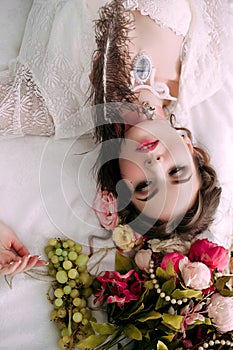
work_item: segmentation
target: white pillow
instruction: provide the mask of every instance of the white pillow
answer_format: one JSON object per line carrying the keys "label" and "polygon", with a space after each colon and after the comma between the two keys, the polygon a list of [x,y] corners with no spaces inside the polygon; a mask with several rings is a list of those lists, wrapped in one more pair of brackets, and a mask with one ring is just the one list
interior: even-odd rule
{"label": "white pillow", "polygon": [[0,3],[0,60],[0,71],[6,70],[9,62],[13,59],[15,59],[18,55],[22,40],[26,23],[28,16],[33,0],[1,0]]}

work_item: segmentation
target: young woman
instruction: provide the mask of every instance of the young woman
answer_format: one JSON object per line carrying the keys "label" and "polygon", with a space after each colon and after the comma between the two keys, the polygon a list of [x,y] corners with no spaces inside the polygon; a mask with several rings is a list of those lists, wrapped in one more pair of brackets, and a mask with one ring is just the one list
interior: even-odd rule
{"label": "young woman", "polygon": [[[189,156],[189,174],[193,181],[189,188],[184,185],[176,186],[176,196],[170,184],[172,176],[182,179],[182,151],[177,152],[171,168],[168,164],[172,157],[174,138],[170,144],[168,140],[172,134],[169,128],[160,135],[156,136],[157,123],[154,119],[169,117],[173,111],[180,123],[186,118],[186,125],[194,112],[191,108],[215,93],[219,88],[221,80],[225,79],[222,68],[225,57],[223,48],[224,40],[224,30],[220,23],[223,17],[216,15],[217,3],[211,9],[205,1],[198,3],[192,1],[170,2],[138,0],[140,1],[114,1],[102,8],[100,12],[100,18],[96,26],[97,49],[94,55],[92,75],[92,100],[98,106],[96,110],[96,138],[102,142],[98,177],[101,189],[112,192],[121,201],[116,186],[120,180],[127,180],[131,201],[119,213],[124,223],[131,223],[140,212],[144,225],[137,221],[140,230],[161,237],[168,233],[187,234],[193,235],[207,230],[213,219],[219,201],[220,191],[217,184],[216,173],[210,165],[207,155],[203,148],[195,147],[191,141],[190,133],[183,137],[183,146]],[[156,200],[156,195],[151,197],[158,182],[156,171],[150,176],[145,168],[146,157],[152,157],[154,164],[162,162],[162,156],[156,155],[160,146],[167,155],[167,166],[161,166],[163,177],[163,195]],[[230,223],[229,232],[223,233],[225,245],[230,246],[232,227]],[[122,137],[127,141],[115,143],[113,148],[107,140]],[[128,139],[138,142],[139,146],[131,147],[131,154]],[[201,116],[206,109],[207,118],[211,118],[207,107],[203,106]],[[231,141],[231,131],[227,139],[228,145]],[[118,102],[114,109],[110,102]],[[112,150],[112,159],[109,160],[109,151]],[[147,151],[143,148],[145,144],[149,144]],[[129,124],[138,124],[130,129]],[[148,221],[148,216],[157,222]],[[223,11],[224,7],[219,6],[219,11]],[[207,13],[209,21],[204,17]],[[143,164],[142,153],[145,158]],[[153,119],[143,122],[144,119]],[[185,197],[185,192],[190,195]],[[150,132],[150,136],[144,134]],[[202,143],[206,143],[204,137]],[[232,179],[229,174],[230,183]]]}

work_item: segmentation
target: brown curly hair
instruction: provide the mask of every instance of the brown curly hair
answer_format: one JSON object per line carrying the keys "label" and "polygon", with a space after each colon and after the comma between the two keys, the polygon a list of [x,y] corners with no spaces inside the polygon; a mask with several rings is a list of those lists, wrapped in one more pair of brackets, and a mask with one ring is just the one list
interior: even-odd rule
{"label": "brown curly hair", "polygon": [[[122,181],[119,164],[119,156],[122,139],[113,139],[101,144],[101,150],[95,168],[97,175],[98,186],[103,190],[107,190],[112,193],[117,197],[119,210],[119,215],[122,224],[129,224],[137,232],[152,238],[168,238],[174,235],[180,235],[184,239],[191,239],[196,235],[208,229],[213,220],[215,212],[218,206],[221,192],[221,188],[217,186],[217,178],[215,170],[210,166],[210,159],[207,153],[200,147],[194,146],[194,161],[200,175],[201,184],[195,204],[190,210],[188,210],[176,227],[171,227],[165,222],[158,220],[155,222],[141,213],[129,200],[131,194],[126,184]],[[185,128],[175,128],[178,130],[185,130],[188,137],[192,140],[191,132]],[[121,191],[117,188],[119,183],[122,186]]]}
{"label": "brown curly hair", "polygon": [[[149,236],[165,238],[174,234],[178,234],[187,239],[196,235],[206,230],[213,220],[214,214],[219,204],[221,189],[217,185],[216,171],[211,167],[208,154],[201,148],[195,147],[194,159],[201,179],[201,185],[195,205],[185,215],[180,223],[171,229],[166,222],[159,221],[155,223],[138,212],[134,205],[128,201],[130,194],[126,185],[122,192],[124,196],[118,196],[117,186],[120,182],[124,186],[120,173],[119,162],[119,153],[126,126],[116,105],[116,103],[134,106],[138,96],[130,90],[130,77],[131,65],[128,45],[129,41],[129,33],[133,25],[133,19],[129,11],[124,10],[123,0],[114,0],[99,10],[99,18],[95,23],[95,30],[97,47],[93,57],[91,80],[91,92],[90,99],[95,108],[94,118],[95,122],[95,139],[102,142],[99,157],[96,164],[95,171],[97,172],[98,184],[102,190],[107,190],[111,192],[117,197],[120,210],[119,215],[123,224],[130,223],[137,232],[145,232]],[[182,128],[175,128],[187,131],[188,136],[192,140],[190,131]],[[170,123],[174,127],[173,122]]]}

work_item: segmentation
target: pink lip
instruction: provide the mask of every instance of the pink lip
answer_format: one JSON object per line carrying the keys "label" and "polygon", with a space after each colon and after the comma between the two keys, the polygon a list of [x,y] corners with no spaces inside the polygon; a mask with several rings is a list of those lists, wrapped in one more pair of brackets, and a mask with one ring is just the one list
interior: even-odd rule
{"label": "pink lip", "polygon": [[153,151],[157,146],[159,142],[159,140],[148,140],[141,142],[138,146],[136,150],[138,152],[142,152],[147,153],[145,152]]}

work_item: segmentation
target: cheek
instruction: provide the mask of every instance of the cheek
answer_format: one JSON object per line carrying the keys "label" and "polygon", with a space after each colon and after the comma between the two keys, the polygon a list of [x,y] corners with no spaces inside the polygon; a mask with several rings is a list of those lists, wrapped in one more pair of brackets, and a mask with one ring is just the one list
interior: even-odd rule
{"label": "cheek", "polygon": [[134,187],[141,181],[145,179],[145,174],[140,166],[128,160],[120,159],[120,163],[119,161],[120,166],[120,170],[122,179],[124,179],[130,181]]}

